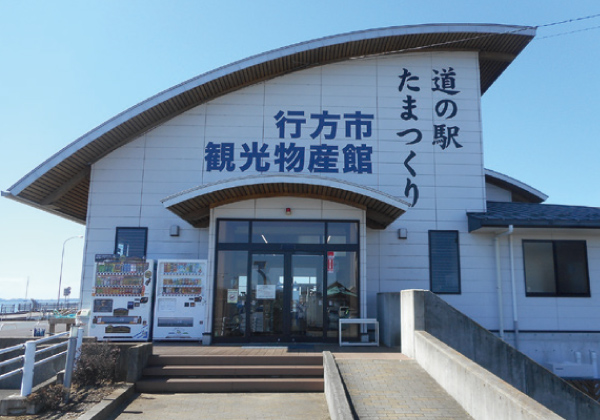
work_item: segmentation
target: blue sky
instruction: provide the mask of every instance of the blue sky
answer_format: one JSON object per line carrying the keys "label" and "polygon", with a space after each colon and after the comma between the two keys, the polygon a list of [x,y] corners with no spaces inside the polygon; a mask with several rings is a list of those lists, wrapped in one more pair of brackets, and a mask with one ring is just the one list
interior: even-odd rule
{"label": "blue sky", "polygon": [[[600,13],[600,3],[589,0],[570,2],[549,0],[489,1],[402,1],[306,0],[301,2],[261,1],[118,1],[0,2],[0,143],[4,155],[0,167],[0,189],[5,190],[47,158],[83,134],[127,108],[163,90],[212,69],[261,52],[320,37],[369,28],[431,23],[494,23],[538,26]],[[600,129],[599,107],[600,33],[600,17],[559,25],[540,27],[536,38],[482,98],[485,166],[518,179],[549,195],[548,203],[600,206],[599,170],[600,142],[596,139]],[[0,199],[0,298],[23,297],[29,277],[28,297],[57,298],[62,246],[66,238],[84,234],[84,227],[7,199]],[[74,287],[74,296],[78,296],[83,240],[77,238],[66,243],[62,286]]]}

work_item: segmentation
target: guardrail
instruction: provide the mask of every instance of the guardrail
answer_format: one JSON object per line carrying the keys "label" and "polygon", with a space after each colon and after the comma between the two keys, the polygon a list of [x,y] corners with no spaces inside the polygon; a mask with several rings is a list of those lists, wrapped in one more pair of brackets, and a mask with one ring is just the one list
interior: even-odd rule
{"label": "guardrail", "polygon": [[7,315],[30,312],[50,312],[55,310],[74,309],[78,309],[79,301],[74,301],[72,302],[61,302],[60,304],[54,303],[36,303],[38,304],[28,303],[0,304],[0,314]]}
{"label": "guardrail", "polygon": [[[0,367],[17,362],[23,362],[22,367],[6,373],[0,376],[0,380],[22,373],[22,380],[20,394],[23,397],[30,395],[33,387],[33,380],[35,367],[56,359],[66,354],[65,373],[63,385],[66,389],[70,388],[72,375],[76,358],[80,354],[83,337],[83,328],[78,328],[72,328],[70,332],[66,332],[40,339],[28,341],[23,344],[14,346],[0,350],[0,355],[10,352],[24,349],[24,354],[8,360],[0,362]],[[43,349],[37,350],[37,346],[69,335],[68,340],[63,342],[52,345]],[[36,361],[36,355],[41,355],[66,346],[66,350],[40,360]]]}

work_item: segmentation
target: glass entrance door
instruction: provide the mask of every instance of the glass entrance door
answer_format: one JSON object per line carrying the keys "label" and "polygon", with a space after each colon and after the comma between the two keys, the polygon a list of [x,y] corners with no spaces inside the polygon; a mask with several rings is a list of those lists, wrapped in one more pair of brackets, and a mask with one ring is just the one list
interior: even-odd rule
{"label": "glass entrance door", "polygon": [[307,221],[219,220],[217,234],[213,322],[213,336],[216,342],[320,341],[337,339],[338,320],[343,317],[359,317],[358,223],[354,221]]}
{"label": "glass entrance door", "polygon": [[252,337],[262,337],[282,336],[284,332],[284,310],[287,305],[284,298],[285,274],[285,254],[252,254],[251,271],[249,320],[250,324],[249,330]]}
{"label": "glass entrance door", "polygon": [[249,310],[249,330],[252,337],[274,338],[282,341],[293,340],[302,337],[323,337],[323,292],[324,255],[318,254],[297,254],[292,251],[282,253],[253,253],[251,257],[251,274]]}
{"label": "glass entrance door", "polygon": [[312,254],[291,254],[291,274],[290,333],[292,337],[310,337],[323,338],[323,294],[324,256],[321,254],[316,255]]}

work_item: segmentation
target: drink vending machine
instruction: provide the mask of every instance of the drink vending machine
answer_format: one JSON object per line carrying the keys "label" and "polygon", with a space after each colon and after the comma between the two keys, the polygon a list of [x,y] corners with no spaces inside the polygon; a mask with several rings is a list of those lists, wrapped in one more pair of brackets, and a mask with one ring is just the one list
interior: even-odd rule
{"label": "drink vending machine", "polygon": [[90,318],[89,334],[96,337],[100,340],[123,341],[147,341],[150,337],[150,325],[152,314],[153,280],[154,261],[138,258],[116,258],[97,262],[95,266],[95,279]]}
{"label": "drink vending machine", "polygon": [[206,280],[207,260],[158,260],[157,269],[157,282],[153,329],[153,340],[201,340],[204,331],[205,311],[204,291],[206,286]]}

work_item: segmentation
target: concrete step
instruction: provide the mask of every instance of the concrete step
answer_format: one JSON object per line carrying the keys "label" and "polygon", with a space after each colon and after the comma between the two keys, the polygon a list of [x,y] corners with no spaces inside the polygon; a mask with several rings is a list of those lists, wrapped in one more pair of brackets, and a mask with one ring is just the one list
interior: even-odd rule
{"label": "concrete step", "polygon": [[282,355],[270,356],[248,355],[171,355],[167,356],[163,355],[153,355],[149,358],[148,365],[152,366],[159,365],[174,365],[178,366],[185,365],[216,365],[220,366],[229,365],[243,365],[247,366],[252,365],[318,365],[322,366],[323,362],[322,354],[308,354],[306,355]]}
{"label": "concrete step", "polygon": [[144,378],[136,383],[136,391],[146,393],[195,393],[262,392],[280,393],[291,392],[324,392],[324,378]]}
{"label": "concrete step", "polygon": [[216,365],[212,366],[206,365],[157,365],[146,367],[143,371],[143,376],[198,377],[295,377],[304,377],[313,376],[322,378],[324,374],[323,364],[319,365],[252,365],[248,366],[236,365]]}
{"label": "concrete step", "polygon": [[197,393],[220,392],[324,392],[323,354],[294,354],[292,355],[260,356],[256,355],[172,355],[168,356],[154,355],[150,357],[148,365],[144,370],[142,379],[136,383],[137,392],[156,393]]}

